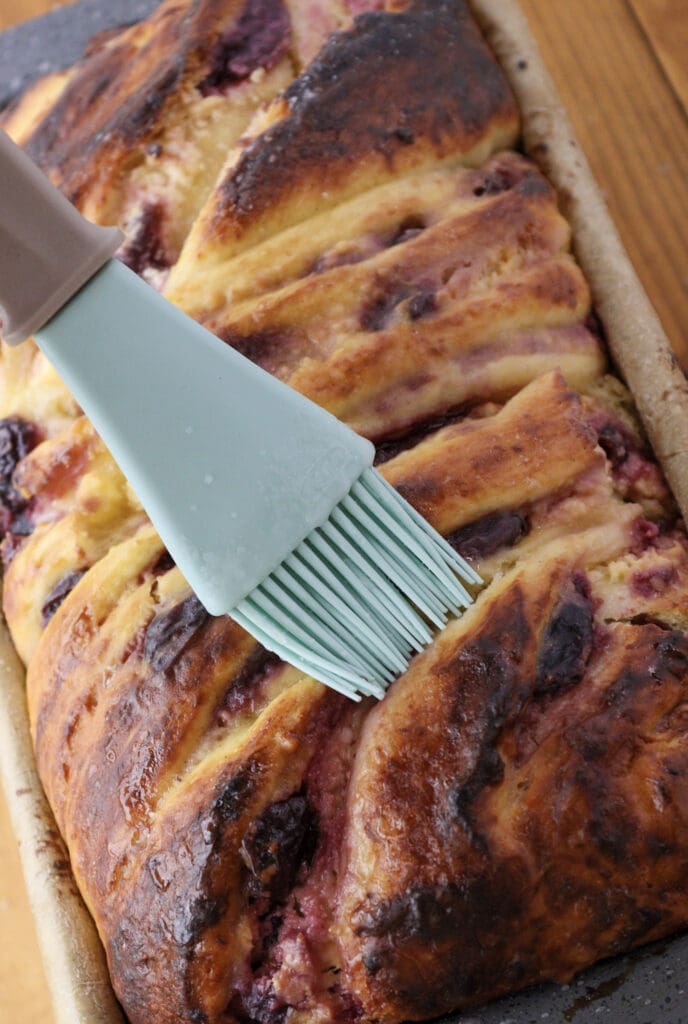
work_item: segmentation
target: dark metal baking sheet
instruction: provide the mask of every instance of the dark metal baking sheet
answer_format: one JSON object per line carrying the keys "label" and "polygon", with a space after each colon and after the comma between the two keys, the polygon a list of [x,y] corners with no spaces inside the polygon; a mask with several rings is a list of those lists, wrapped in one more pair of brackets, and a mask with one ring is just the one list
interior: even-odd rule
{"label": "dark metal baking sheet", "polygon": [[[544,986],[459,1016],[444,1017],[442,1024],[688,1024],[688,934],[597,965],[566,986]],[[82,0],[0,34],[0,107],[38,75],[65,67],[78,58],[88,38],[96,32],[140,19],[156,5],[157,0]]]}
{"label": "dark metal baking sheet", "polygon": [[640,949],[635,953],[609,960],[590,969],[566,986],[543,986],[462,1015],[445,1018],[444,1024],[688,1024],[688,934],[679,938]]}
{"label": "dark metal baking sheet", "polygon": [[0,110],[36,77],[67,67],[79,58],[87,41],[96,33],[121,25],[134,23],[147,15],[156,5],[159,0],[81,0],[81,2],[60,8],[0,33]]}

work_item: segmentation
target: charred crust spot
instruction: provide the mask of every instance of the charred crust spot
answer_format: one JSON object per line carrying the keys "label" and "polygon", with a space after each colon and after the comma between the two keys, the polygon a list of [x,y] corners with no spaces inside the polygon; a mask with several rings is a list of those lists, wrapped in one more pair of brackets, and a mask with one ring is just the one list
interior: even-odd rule
{"label": "charred crust spot", "polygon": [[226,690],[215,714],[215,719],[218,725],[225,726],[234,718],[252,707],[254,700],[265,683],[267,683],[284,664],[278,656],[258,644],[246,660],[239,672],[232,680]]}
{"label": "charred crust spot", "polygon": [[474,821],[473,806],[480,793],[487,787],[499,784],[503,776],[503,762],[497,750],[497,742],[505,723],[517,715],[528,699],[531,683],[524,677],[524,655],[532,640],[532,632],[525,613],[525,603],[520,586],[512,589],[509,601],[497,608],[489,623],[478,636],[438,669],[442,676],[457,683],[455,695],[451,698],[448,720],[451,735],[457,743],[465,742],[465,734],[469,734],[473,745],[472,768],[449,793],[447,812],[450,820],[458,821],[475,848],[483,854],[487,849],[486,838],[480,833]]}
{"label": "charred crust spot", "polygon": [[41,608],[41,618],[43,626],[47,625],[65,599],[71,592],[83,577],[86,570],[77,570],[68,573],[58,581],[48,594]]}
{"label": "charred crust spot", "polygon": [[[520,585],[514,585],[509,593],[509,600],[498,606],[493,615],[478,636],[459,650],[457,654],[437,669],[441,675],[462,681],[461,693],[465,691],[485,693],[488,699],[490,715],[500,726],[503,721],[508,701],[518,701],[520,689],[517,685],[522,657],[531,640],[532,632],[525,613],[525,602]],[[452,719],[458,723],[463,720],[462,700],[459,695]]]}
{"label": "charred crust spot", "polygon": [[197,597],[192,594],[182,602],[155,617],[146,629],[143,652],[154,672],[164,672],[170,669],[184,651],[193,638],[209,619],[209,615]]}
{"label": "charred crust spot", "polygon": [[[527,873],[517,861],[506,861],[476,877],[468,877],[459,884],[417,886],[389,900],[375,901],[372,897],[351,916],[354,931],[361,939],[363,962],[370,976],[385,987],[404,994],[405,1008],[419,1018],[448,1011],[459,1002],[494,989],[495,954],[486,956],[478,937],[487,934],[501,936],[523,912],[527,890]],[[443,981],[429,992],[424,972],[418,969],[418,958],[428,946],[434,950],[433,969],[437,965]],[[512,983],[523,978],[523,963],[513,961],[506,969]],[[465,936],[460,957],[456,955],[457,936]]]}
{"label": "charred crust spot", "polygon": [[462,557],[477,560],[485,558],[501,548],[515,545],[527,535],[530,529],[528,518],[524,512],[513,510],[492,513],[462,527],[448,536],[447,541]]}
{"label": "charred crust spot", "polygon": [[216,43],[211,56],[211,67],[207,76],[197,86],[202,95],[222,94],[234,85],[246,80],[258,68],[269,70],[286,51],[290,36],[290,21],[287,10],[281,0],[248,0],[235,25]]}
{"label": "charred crust spot", "polygon": [[[246,812],[260,784],[262,765],[252,760],[241,765],[230,777],[221,782],[211,808],[201,811],[191,825],[194,836],[199,836],[205,850],[202,859],[205,863],[204,874],[204,885],[199,891],[185,896],[174,916],[173,923],[175,939],[181,945],[190,949],[201,940],[205,932],[219,923],[227,913],[230,897],[223,868],[223,848],[227,827],[232,825]],[[161,873],[158,862],[152,863],[149,874],[156,887],[160,889],[160,884],[155,879],[155,872]],[[165,878],[164,872],[161,876],[164,884]]]}
{"label": "charred crust spot", "polygon": [[683,681],[688,673],[688,638],[685,633],[678,630],[673,630],[669,632],[663,630],[653,644],[655,657],[649,671],[655,680],[660,681],[666,678],[672,678],[679,681]]}
{"label": "charred crust spot", "polygon": [[335,168],[357,165],[363,158],[377,152],[389,167],[399,152],[425,140],[440,154],[455,150],[458,142],[471,145],[494,117],[515,116],[515,106],[506,79],[480,35],[464,0],[439,0],[432,4],[417,1],[400,13],[369,12],[357,17],[351,30],[333,35],[308,68],[284,93],[289,115],[268,129],[246,149],[230,177],[225,181],[217,216],[219,223],[229,208],[235,221],[255,219],[256,212],[278,203],[282,194],[298,186],[325,164]]}
{"label": "charred crust spot", "polygon": [[419,215],[410,215],[403,220],[386,243],[386,247],[390,248],[411,240],[419,236],[426,229],[426,223],[424,218]]}
{"label": "charred crust spot", "polygon": [[150,203],[144,205],[137,219],[132,233],[119,251],[118,258],[133,271],[140,275],[147,270],[167,270],[174,260],[165,242],[165,209],[162,202]]}
{"label": "charred crust spot", "polygon": [[662,629],[653,625],[638,627],[639,637],[634,646],[628,653],[628,664],[607,691],[605,697],[605,703],[608,708],[615,708],[620,711],[626,706],[630,706],[637,698],[639,693],[647,688],[673,680],[681,682],[688,676],[688,635],[678,630]]}
{"label": "charred crust spot", "polygon": [[26,145],[27,152],[73,202],[79,202],[93,183],[110,179],[123,161],[130,161],[138,144],[143,147],[154,130],[164,104],[177,88],[184,72],[190,50],[198,44],[199,20],[197,4],[171,10],[172,17],[153,15],[150,20],[152,34],[141,61],[131,61],[136,50],[127,31],[107,46],[100,46],[86,55],[49,113],[39,124]]}
{"label": "charred crust spot", "polygon": [[576,778],[576,783],[585,794],[588,806],[587,831],[594,846],[602,855],[617,864],[629,863],[633,858],[632,851],[637,834],[637,827],[633,818],[624,811],[623,805],[618,802],[605,772],[600,770],[600,766],[592,763],[580,769]]}
{"label": "charred crust spot", "polygon": [[[576,786],[584,796],[587,807],[587,830],[592,844],[603,856],[617,865],[633,866],[648,850],[645,834],[639,828],[638,816],[627,807],[630,796],[621,794],[615,782],[622,767],[632,764],[644,743],[637,730],[656,697],[657,687],[666,688],[667,699],[681,704],[688,670],[688,636],[677,630],[665,630],[650,624],[633,627],[633,637],[624,644],[623,667],[600,697],[600,712],[582,724],[572,726],[567,733],[567,742],[576,751],[579,761],[573,777]],[[678,769],[675,762],[664,760],[665,780],[654,781],[656,799],[667,801],[672,778],[683,774],[683,762]],[[671,712],[662,721],[660,729],[672,730]],[[660,837],[654,843],[655,855],[661,855],[660,843],[665,840]]]}
{"label": "charred crust spot", "polygon": [[239,771],[225,784],[216,799],[211,817],[209,832],[213,840],[217,839],[217,834],[221,827],[236,820],[243,811],[247,800],[253,793],[258,772],[256,770],[257,766],[251,763]]}
{"label": "charred crust spot", "polygon": [[408,312],[410,319],[414,321],[429,316],[437,310],[437,296],[433,291],[427,290],[423,290],[414,295],[410,300],[408,306]]}
{"label": "charred crust spot", "polygon": [[360,315],[360,325],[363,330],[371,332],[377,332],[382,330],[387,326],[390,319],[395,310],[412,293],[408,285],[391,286],[387,288],[381,288],[365,305]]}
{"label": "charred crust spot", "polygon": [[[356,915],[355,927],[357,934],[382,937],[392,934],[421,941],[425,938],[431,941],[440,942],[448,937],[455,924],[446,913],[446,909],[453,900],[456,894],[451,886],[432,888],[419,888],[372,907]],[[379,950],[375,956],[376,968],[379,972],[381,965],[381,956]]]}
{"label": "charred crust spot", "polygon": [[248,889],[253,899],[267,899],[273,903],[282,903],[293,887],[300,869],[311,862],[318,840],[317,815],[303,794],[296,794],[288,799],[271,805],[253,822],[241,844],[240,853],[248,872]]}
{"label": "charred crust spot", "polygon": [[407,126],[399,125],[394,130],[394,134],[401,143],[405,145],[412,145],[416,139],[411,128]]}
{"label": "charred crust spot", "polygon": [[365,968],[369,975],[374,976],[380,971],[383,966],[383,959],[379,950],[366,952],[363,956],[363,963]]}
{"label": "charred crust spot", "polygon": [[587,581],[582,577],[575,577],[565,585],[560,599],[543,631],[538,652],[535,695],[553,695],[578,685],[583,677],[593,648],[593,611]]}
{"label": "charred crust spot", "polygon": [[[473,773],[468,780],[451,790],[448,796],[449,811],[451,816],[461,824],[476,849],[485,854],[488,852],[488,844],[485,836],[478,832],[473,823],[472,806],[477,796],[487,787],[499,785],[504,779],[504,762],[497,750],[486,741],[483,745]],[[495,719],[495,737],[500,727]]]}
{"label": "charred crust spot", "polygon": [[[33,160],[46,170],[55,168],[60,182],[70,198],[75,201],[79,198],[88,170],[88,163],[100,149],[111,148],[118,137],[121,146],[129,146],[152,127],[166,98],[176,87],[182,71],[182,62],[156,70],[136,93],[110,111],[111,101],[119,97],[118,80],[122,75],[123,54],[119,51],[104,50],[95,54],[68,86],[40,127],[28,141],[26,148]],[[91,127],[88,137],[76,127],[80,124]],[[113,96],[105,97],[105,92],[111,92]]]}
{"label": "charred crust spot", "polygon": [[134,106],[128,111],[121,124],[121,132],[125,140],[132,142],[147,133],[155,123],[158,114],[168,96],[175,91],[184,68],[181,61],[164,71],[154,83],[154,87],[147,95],[146,99],[138,106]]}
{"label": "charred crust spot", "polygon": [[290,362],[294,349],[299,347],[299,342],[286,331],[276,328],[271,330],[259,331],[249,334],[240,334],[230,328],[226,328],[217,332],[219,337],[238,352],[270,373],[279,375],[285,364]]}
{"label": "charred crust spot", "polygon": [[237,1020],[238,1024],[281,1024],[285,1020],[289,1007],[280,999],[275,990],[272,980],[268,977],[259,977],[253,983],[250,990],[246,993],[235,996],[229,1007],[233,1019]]}

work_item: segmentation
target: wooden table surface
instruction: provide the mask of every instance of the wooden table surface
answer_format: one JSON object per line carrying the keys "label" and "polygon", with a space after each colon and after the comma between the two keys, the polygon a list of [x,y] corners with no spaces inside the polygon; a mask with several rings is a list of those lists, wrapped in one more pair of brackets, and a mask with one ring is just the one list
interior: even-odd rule
{"label": "wooden table surface", "polygon": [[[520,0],[533,29],[635,265],[685,368],[688,369],[688,0]],[[0,799],[0,1024],[52,1024],[53,1020],[14,844],[4,806]],[[0,0],[0,29],[57,6],[47,0]]]}

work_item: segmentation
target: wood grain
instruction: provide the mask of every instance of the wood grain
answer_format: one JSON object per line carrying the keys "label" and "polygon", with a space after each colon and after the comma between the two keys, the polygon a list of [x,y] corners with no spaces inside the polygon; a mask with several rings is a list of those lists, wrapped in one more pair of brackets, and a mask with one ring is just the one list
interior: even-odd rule
{"label": "wood grain", "polygon": [[47,12],[62,4],[50,0],[0,0],[0,29],[2,29]]}
{"label": "wood grain", "polygon": [[628,0],[632,9],[648,40],[649,44],[662,67],[687,115],[688,113],[688,6],[684,0],[682,4],[676,0]]}
{"label": "wood grain", "polygon": [[[598,180],[606,194],[614,218],[644,284],[685,367],[688,368],[688,76],[688,0],[520,0]],[[14,1024],[18,1021],[45,1024],[53,1022],[18,861],[4,806],[0,797],[0,1024]],[[50,0],[0,0],[0,29],[58,6]]]}
{"label": "wood grain", "polygon": [[[651,48],[650,43],[626,0],[522,0],[522,5],[593,170],[638,273],[686,370],[688,367],[688,119]],[[688,21],[688,4],[683,0],[672,0],[676,20]],[[638,8],[649,0],[635,0]]]}
{"label": "wood grain", "polygon": [[52,1024],[53,1016],[40,958],[33,919],[28,906],[15,839],[12,833],[4,799],[0,795],[0,1024],[14,1024],[19,1021],[34,1024]]}

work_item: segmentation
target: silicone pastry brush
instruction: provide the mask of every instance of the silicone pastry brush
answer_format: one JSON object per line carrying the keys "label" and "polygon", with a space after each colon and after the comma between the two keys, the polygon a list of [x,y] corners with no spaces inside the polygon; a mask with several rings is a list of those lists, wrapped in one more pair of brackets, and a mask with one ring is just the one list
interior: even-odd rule
{"label": "silicone pastry brush", "polygon": [[464,584],[480,584],[480,577],[373,468],[374,446],[309,400],[260,369],[180,311],[112,257],[123,238],[117,229],[97,227],[84,219],[5,134],[0,131],[0,313],[5,341],[15,345],[32,334],[110,449],[185,578],[211,614],[229,614],[269,650],[349,697],[383,696],[387,686],[431,640],[433,631],[472,602]]}

